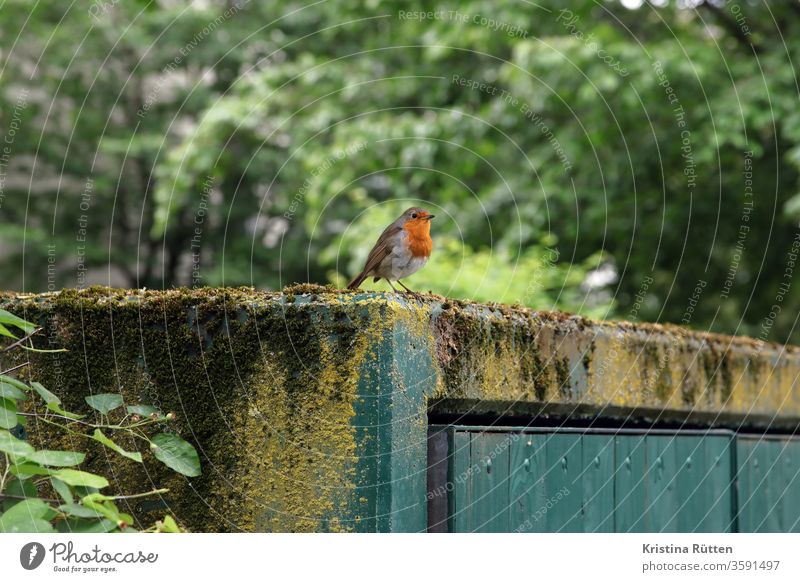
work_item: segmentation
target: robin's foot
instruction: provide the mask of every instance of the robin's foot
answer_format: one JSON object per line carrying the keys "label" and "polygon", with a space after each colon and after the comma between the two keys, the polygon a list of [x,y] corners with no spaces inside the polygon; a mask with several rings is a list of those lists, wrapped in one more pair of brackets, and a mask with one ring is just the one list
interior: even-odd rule
{"label": "robin's foot", "polygon": [[398,280],[397,282],[405,289],[406,293],[411,295],[417,299],[422,299],[422,294],[414,291],[405,286],[402,282]]}

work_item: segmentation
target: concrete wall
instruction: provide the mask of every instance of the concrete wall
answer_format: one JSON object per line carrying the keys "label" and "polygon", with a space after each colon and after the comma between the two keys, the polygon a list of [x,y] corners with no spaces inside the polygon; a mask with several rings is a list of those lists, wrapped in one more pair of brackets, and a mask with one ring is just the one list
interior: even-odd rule
{"label": "concrete wall", "polygon": [[[28,372],[60,396],[71,409],[90,413],[82,398],[90,393],[121,392],[128,403],[152,403],[179,415],[175,429],[197,446],[203,463],[203,476],[191,479],[169,473],[156,463],[143,466],[108,456],[104,450],[89,447],[87,466],[108,476],[115,492],[132,494],[163,485],[171,490],[161,500],[133,503],[126,509],[147,522],[168,508],[184,525],[196,531],[423,531],[426,524],[426,440],[428,413],[452,420],[512,418],[515,425],[568,417],[588,422],[642,423],[665,422],[705,426],[800,427],[800,398],[795,387],[800,367],[799,348],[760,343],[749,339],[693,333],[677,327],[593,322],[564,314],[388,294],[346,293],[305,285],[286,289],[283,294],[256,292],[249,289],[210,289],[137,292],[96,288],[48,295],[0,296],[0,305],[45,327],[37,341],[41,347],[67,347],[66,354],[34,354]],[[27,437],[56,449],[52,439],[63,439],[32,422]]]}

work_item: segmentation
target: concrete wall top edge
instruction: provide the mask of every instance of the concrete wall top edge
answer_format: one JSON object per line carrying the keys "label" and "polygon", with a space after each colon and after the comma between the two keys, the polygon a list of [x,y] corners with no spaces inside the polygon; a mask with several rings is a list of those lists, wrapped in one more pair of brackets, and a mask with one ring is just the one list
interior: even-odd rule
{"label": "concrete wall top edge", "polygon": [[800,356],[800,346],[787,345],[743,336],[734,336],[692,330],[678,325],[666,324],[592,320],[564,312],[540,310],[515,305],[474,303],[431,294],[412,296],[387,292],[345,291],[328,286],[299,284],[287,287],[282,292],[257,290],[249,287],[150,289],[121,289],[96,286],[81,290],[69,289],[47,293],[24,293],[0,291],[0,306],[15,305],[23,310],[26,304],[42,306],[65,299],[95,303],[99,305],[120,305],[156,304],[178,300],[190,304],[197,302],[239,303],[249,307],[264,307],[294,305],[319,305],[349,303],[380,304],[397,307],[412,306],[429,310],[434,317],[443,311],[456,310],[465,316],[529,326],[550,326],[566,333],[580,332],[584,334],[609,337],[627,338],[638,341],[656,342],[678,337],[682,343],[715,345],[720,348],[765,353]]}

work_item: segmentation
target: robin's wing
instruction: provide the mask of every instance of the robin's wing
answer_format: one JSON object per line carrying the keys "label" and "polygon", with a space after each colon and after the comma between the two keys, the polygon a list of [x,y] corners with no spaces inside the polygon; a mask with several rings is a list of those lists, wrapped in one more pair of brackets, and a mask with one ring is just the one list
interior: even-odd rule
{"label": "robin's wing", "polygon": [[384,230],[373,248],[369,254],[362,272],[366,276],[377,267],[392,251],[392,240],[402,229],[402,227],[392,224]]}

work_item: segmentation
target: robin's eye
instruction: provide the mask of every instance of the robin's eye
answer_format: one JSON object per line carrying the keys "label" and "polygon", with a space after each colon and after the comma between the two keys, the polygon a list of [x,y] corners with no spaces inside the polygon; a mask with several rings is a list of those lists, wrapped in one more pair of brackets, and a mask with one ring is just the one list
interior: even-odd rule
{"label": "robin's eye", "polygon": [[418,216],[417,213],[412,213],[411,218],[415,219]]}

